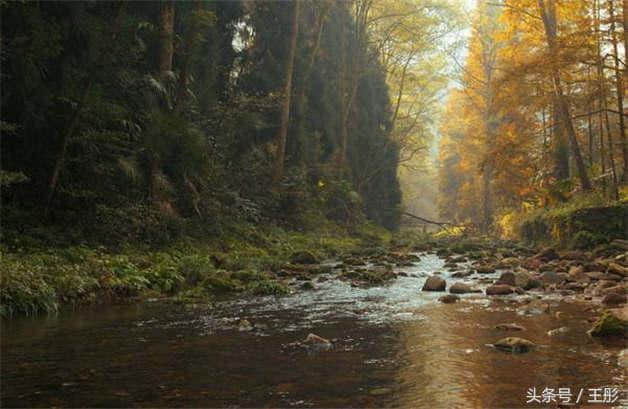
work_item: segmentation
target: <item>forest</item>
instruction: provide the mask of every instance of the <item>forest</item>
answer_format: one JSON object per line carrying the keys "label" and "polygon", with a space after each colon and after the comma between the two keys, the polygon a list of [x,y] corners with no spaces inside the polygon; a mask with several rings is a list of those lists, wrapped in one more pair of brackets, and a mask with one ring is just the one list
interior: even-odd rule
{"label": "forest", "polygon": [[628,404],[628,313],[628,146],[625,103],[628,0],[0,0],[0,407],[425,407],[514,408],[588,404],[602,408]]}
{"label": "forest", "polygon": [[503,234],[512,234],[512,219],[525,210],[553,207],[570,202],[606,203],[626,197],[626,180],[628,173],[628,152],[626,144],[624,97],[626,86],[625,52],[627,44],[625,3],[601,0],[581,1],[526,1],[480,2],[469,42],[469,58],[462,69],[461,86],[449,96],[445,116],[451,119],[442,125],[439,155],[439,207],[442,215],[451,220],[470,221],[482,232],[499,231]]}

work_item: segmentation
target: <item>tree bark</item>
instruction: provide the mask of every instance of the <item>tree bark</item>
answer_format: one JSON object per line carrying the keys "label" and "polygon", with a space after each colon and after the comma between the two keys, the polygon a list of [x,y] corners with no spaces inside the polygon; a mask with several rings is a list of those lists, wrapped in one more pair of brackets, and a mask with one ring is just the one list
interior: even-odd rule
{"label": "tree bark", "polygon": [[[588,144],[588,157],[589,167],[592,168],[594,161],[594,156],[593,152],[594,140],[593,132],[592,117],[593,113],[590,111],[587,115]],[[592,91],[590,69],[587,69],[587,82],[590,94],[592,94]]]}
{"label": "tree bark", "polygon": [[[613,146],[613,141],[608,112],[609,111],[605,110],[605,119],[606,129],[608,144],[609,160],[612,177],[612,189],[613,195],[615,199],[619,199],[618,189],[617,187],[618,181],[615,163],[614,157]],[[605,106],[607,103],[606,99],[604,99]]]}
{"label": "tree bark", "polygon": [[624,49],[626,54],[628,54],[628,0],[623,0],[623,5],[622,9],[623,19],[622,18],[623,24],[623,29]]}
{"label": "tree bark", "polygon": [[299,15],[300,1],[298,0],[294,2],[291,24],[291,29],[288,53],[285,63],[285,75],[284,92],[281,112],[280,125],[275,139],[276,145],[275,166],[273,180],[273,184],[275,188],[279,188],[284,171],[285,152],[287,133],[289,121],[293,71],[297,40],[299,25],[298,19]]}
{"label": "tree bark", "polygon": [[173,0],[162,0],[160,3],[160,24],[159,29],[160,40],[159,63],[159,71],[162,76],[166,73],[172,70],[172,63],[174,51],[174,4]]}
{"label": "tree bark", "polygon": [[545,29],[546,37],[552,64],[554,88],[558,101],[558,107],[564,123],[568,135],[580,181],[581,186],[584,191],[591,191],[591,184],[581,155],[566,96],[563,91],[558,64],[558,51],[556,41],[556,13],[554,0],[548,0],[549,5],[549,9],[546,8],[544,0],[538,0],[538,4]]}
{"label": "tree bark", "polygon": [[611,39],[613,48],[616,83],[617,99],[617,106],[620,113],[619,118],[619,134],[620,142],[622,147],[623,165],[622,177],[621,178],[622,183],[626,182],[628,177],[628,152],[625,128],[624,113],[624,87],[622,77],[622,71],[620,66],[618,50],[618,40],[616,35],[613,0],[609,0],[609,15],[611,22],[610,27]]}
{"label": "tree bark", "polygon": [[[603,76],[603,67],[601,55],[600,11],[599,2],[601,0],[594,0],[594,18],[596,42],[596,60],[598,85],[599,93],[598,100],[599,110],[598,115],[599,137],[600,163],[602,174],[606,173],[605,151],[604,140],[604,130],[603,111],[606,104],[604,102],[605,98]],[[605,191],[605,182],[603,178],[602,182]]]}

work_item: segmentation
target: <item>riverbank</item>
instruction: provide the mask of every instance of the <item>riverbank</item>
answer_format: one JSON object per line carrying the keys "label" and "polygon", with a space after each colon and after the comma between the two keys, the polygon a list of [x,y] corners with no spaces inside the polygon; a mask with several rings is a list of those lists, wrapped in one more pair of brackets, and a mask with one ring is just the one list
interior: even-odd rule
{"label": "riverbank", "polygon": [[[419,260],[418,252],[434,253],[445,260],[445,266],[455,279],[471,278],[481,284],[491,284],[486,290],[487,296],[532,292],[555,293],[613,307],[626,303],[626,283],[628,279],[628,242],[617,240],[588,249],[560,250],[550,247],[539,249],[521,242],[489,238],[445,237],[439,239],[409,232],[399,234],[393,238],[389,232],[371,225],[363,225],[351,232],[333,225],[305,233],[268,226],[241,225],[230,233],[212,241],[182,240],[160,249],[125,246],[115,251],[104,247],[72,246],[61,248],[21,248],[18,243],[5,250],[0,265],[3,273],[0,288],[0,313],[5,317],[55,312],[63,307],[159,299],[185,303],[204,302],[231,296],[285,295],[291,292],[312,289],[317,276],[329,274],[349,282],[355,287],[381,286],[405,273],[392,271],[398,267],[411,266]],[[449,289],[450,293],[458,294],[475,291],[466,284]],[[502,272],[496,280],[485,275]],[[444,298],[452,303],[456,297]],[[441,273],[433,272],[434,280]],[[331,258],[335,263],[324,263]]]}
{"label": "riverbank", "polygon": [[[162,300],[80,309],[59,314],[6,321],[2,335],[4,392],[0,400],[6,406],[51,407],[175,407],[259,407],[479,407],[506,408],[542,405],[528,402],[531,388],[571,388],[573,402],[582,390],[581,404],[588,402],[595,388],[620,389],[625,384],[626,352],[624,339],[616,337],[593,337],[586,335],[606,307],[596,295],[587,300],[587,291],[564,294],[550,283],[523,290],[519,285],[498,284],[514,290],[508,294],[488,295],[488,289],[512,275],[521,280],[525,269],[533,277],[545,275],[528,263],[532,260],[547,259],[555,252],[559,257],[545,262],[558,268],[573,261],[567,251],[545,249],[541,252],[518,243],[483,239],[421,240],[408,236],[394,238],[388,246],[358,247],[321,264],[299,264],[303,271],[282,269],[290,294],[279,296],[238,295],[211,302],[178,303]],[[428,280],[436,276],[446,284],[429,292]],[[502,349],[514,340],[526,348]],[[622,252],[614,246],[603,251]],[[455,302],[444,302],[444,298],[456,297]],[[384,281],[368,280],[379,275]],[[610,402],[595,407],[613,407]]]}
{"label": "riverbank", "polygon": [[52,247],[35,246],[17,241],[3,247],[0,263],[0,314],[4,317],[54,312],[67,306],[119,302],[137,299],[168,297],[183,302],[198,300],[205,301],[228,294],[284,294],[288,291],[283,268],[311,271],[321,260],[361,248],[385,245],[390,239],[390,232],[367,223],[349,231],[338,226],[329,224],[310,232],[289,231],[273,226],[242,225],[235,226],[227,233],[209,240],[183,238],[163,248],[123,246],[117,249],[91,245],[80,245]]}

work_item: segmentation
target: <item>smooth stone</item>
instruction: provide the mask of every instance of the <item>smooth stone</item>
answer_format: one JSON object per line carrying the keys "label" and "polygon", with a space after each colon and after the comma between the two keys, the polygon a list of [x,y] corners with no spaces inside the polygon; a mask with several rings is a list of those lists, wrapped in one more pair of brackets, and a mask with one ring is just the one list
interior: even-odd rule
{"label": "smooth stone", "polygon": [[453,294],[457,294],[474,293],[481,292],[481,290],[475,289],[465,283],[457,282],[450,286],[449,291],[449,292]]}
{"label": "smooth stone", "polygon": [[522,326],[515,323],[500,323],[495,326],[495,329],[507,331],[522,331],[526,328]]}
{"label": "smooth stone", "polygon": [[245,319],[240,321],[238,329],[240,330],[238,331],[250,331],[254,329],[253,325],[247,320]]}
{"label": "smooth stone", "polygon": [[428,278],[424,284],[422,290],[425,291],[445,291],[446,289],[446,281],[443,279],[439,277],[431,276],[433,277],[428,277]]}
{"label": "smooth stone", "polygon": [[612,292],[608,294],[602,299],[602,303],[606,305],[619,305],[624,304],[627,302],[627,298],[625,294],[620,294]]}
{"label": "smooth stone", "polygon": [[492,285],[486,288],[486,295],[505,295],[512,294],[514,291],[512,287],[508,285],[500,284],[495,284],[497,285]]}
{"label": "smooth stone", "polygon": [[523,353],[527,352],[537,345],[535,343],[526,339],[515,337],[508,337],[498,340],[494,345],[496,348],[510,352],[517,353]]}
{"label": "smooth stone", "polygon": [[568,332],[570,328],[566,327],[561,327],[548,331],[547,334],[549,336],[554,336],[559,334]]}
{"label": "smooth stone", "polygon": [[500,276],[497,281],[496,284],[504,284],[512,286],[516,286],[516,278],[514,273],[510,272],[505,272],[500,275]]}
{"label": "smooth stone", "polygon": [[440,302],[447,304],[449,304],[457,302],[460,298],[459,296],[452,294],[446,294],[448,295],[441,296],[439,299]]}

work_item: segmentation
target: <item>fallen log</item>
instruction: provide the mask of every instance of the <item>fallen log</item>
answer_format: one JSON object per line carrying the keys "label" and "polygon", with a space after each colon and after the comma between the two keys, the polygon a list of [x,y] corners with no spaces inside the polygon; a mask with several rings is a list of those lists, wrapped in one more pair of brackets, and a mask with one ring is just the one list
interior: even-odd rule
{"label": "fallen log", "polygon": [[425,223],[432,224],[440,226],[460,226],[453,223],[447,222],[442,222],[434,221],[406,212],[402,212],[402,214],[421,221]]}

